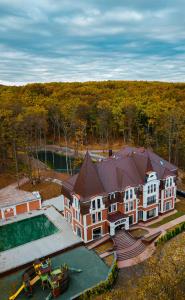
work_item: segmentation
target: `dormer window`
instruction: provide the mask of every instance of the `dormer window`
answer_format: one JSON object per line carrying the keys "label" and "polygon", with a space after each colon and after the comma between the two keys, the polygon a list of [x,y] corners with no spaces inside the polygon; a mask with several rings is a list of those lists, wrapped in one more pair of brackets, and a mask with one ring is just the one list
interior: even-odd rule
{"label": "dormer window", "polygon": [[116,195],[115,193],[110,193],[109,195],[110,199],[115,199]]}
{"label": "dormer window", "polygon": [[91,210],[98,210],[102,208],[102,199],[100,198],[95,199],[91,200]]}
{"label": "dormer window", "polygon": [[126,191],[126,200],[128,200],[129,196],[129,191]]}
{"label": "dormer window", "polygon": [[74,199],[73,204],[76,209],[78,209],[80,208],[80,204],[78,199],[75,197],[74,197],[73,201]]}
{"label": "dormer window", "polygon": [[125,192],[125,198],[126,200],[133,199],[133,194],[134,196],[133,189],[134,188],[129,188],[131,189],[127,189]]}
{"label": "dormer window", "polygon": [[171,177],[170,177],[166,179],[165,185],[167,188],[172,186],[173,182],[173,178]]}
{"label": "dormer window", "polygon": [[150,184],[152,185],[148,185],[148,194],[155,192],[156,192],[156,184]]}
{"label": "dormer window", "polygon": [[92,209],[95,210],[96,208],[96,201],[94,199],[92,202]]}

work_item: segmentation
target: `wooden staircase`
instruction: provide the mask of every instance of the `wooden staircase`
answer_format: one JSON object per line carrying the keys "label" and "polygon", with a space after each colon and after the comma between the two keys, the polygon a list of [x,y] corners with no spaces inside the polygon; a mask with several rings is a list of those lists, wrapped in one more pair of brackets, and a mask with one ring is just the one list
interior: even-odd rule
{"label": "wooden staircase", "polygon": [[132,235],[123,230],[122,230],[118,232],[113,239],[115,250],[116,250],[117,258],[118,261],[121,261],[137,257],[137,256],[143,252],[146,248],[145,244],[139,239],[134,238]]}

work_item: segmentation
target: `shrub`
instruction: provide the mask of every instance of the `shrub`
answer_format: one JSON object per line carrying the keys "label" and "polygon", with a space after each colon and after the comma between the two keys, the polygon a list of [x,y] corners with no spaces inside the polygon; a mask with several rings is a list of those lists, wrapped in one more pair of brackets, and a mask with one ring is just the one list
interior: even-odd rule
{"label": "shrub", "polygon": [[88,290],[87,290],[82,294],[78,297],[76,298],[83,300],[93,299],[95,295],[99,295],[106,292],[111,290],[112,286],[116,279],[118,274],[118,269],[117,262],[115,261],[106,280],[101,282],[96,286]]}
{"label": "shrub", "polygon": [[160,245],[164,243],[177,235],[182,232],[185,231],[185,222],[184,222],[180,224],[176,227],[175,228],[175,229],[169,231],[164,235],[158,239],[155,243],[156,246]]}

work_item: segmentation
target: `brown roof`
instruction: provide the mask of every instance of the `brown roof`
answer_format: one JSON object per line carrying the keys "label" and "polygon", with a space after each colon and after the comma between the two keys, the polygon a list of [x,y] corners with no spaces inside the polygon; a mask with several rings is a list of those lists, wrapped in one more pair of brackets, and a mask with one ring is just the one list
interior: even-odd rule
{"label": "brown roof", "polygon": [[112,223],[113,222],[115,222],[125,217],[125,215],[123,213],[119,212],[113,212],[115,213],[110,213],[112,214],[108,215],[108,221]]}
{"label": "brown roof", "polygon": [[96,166],[92,161],[90,156],[88,152],[87,152],[85,156],[85,158],[79,173],[74,185],[73,191],[77,194],[81,196],[84,200],[86,200],[90,197],[95,195],[99,195],[105,192],[101,181],[98,175]]}
{"label": "brown roof", "polygon": [[112,192],[124,190],[127,186],[137,186],[141,184],[144,184],[147,172],[152,171],[156,171],[158,179],[163,179],[170,175],[176,175],[177,167],[163,159],[151,151],[143,148],[126,147],[120,151],[113,156],[95,164],[91,160],[90,155],[87,153],[84,161],[79,173],[72,177],[64,183],[65,187],[72,193],[75,193],[81,196],[82,199],[87,200],[91,197],[99,194],[100,195],[107,194]]}

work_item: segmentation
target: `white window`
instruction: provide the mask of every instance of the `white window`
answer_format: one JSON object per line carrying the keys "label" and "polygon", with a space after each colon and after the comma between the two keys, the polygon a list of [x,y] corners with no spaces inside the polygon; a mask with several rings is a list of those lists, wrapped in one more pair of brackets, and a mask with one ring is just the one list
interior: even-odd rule
{"label": "white window", "polygon": [[92,202],[92,209],[95,210],[96,208],[96,201],[94,199]]}
{"label": "white window", "polygon": [[131,188],[125,191],[125,200],[132,199],[133,199],[134,193],[133,188]]}
{"label": "white window", "polygon": [[115,193],[110,193],[109,195],[110,199],[115,199],[116,195]]}
{"label": "white window", "polygon": [[73,203],[74,203],[74,207],[78,209],[80,208],[80,204],[79,201],[75,196]]}
{"label": "white window", "polygon": [[91,201],[91,210],[97,210],[101,209],[102,205],[102,199],[100,198],[98,198]]}
{"label": "white window", "polygon": [[132,200],[130,203],[130,210],[133,210],[134,207],[133,202]]}
{"label": "white window", "polygon": [[147,219],[151,218],[156,216],[156,208],[153,209],[149,211],[147,211]]}
{"label": "white window", "polygon": [[150,192],[150,186],[148,186],[148,195]]}
{"label": "white window", "polygon": [[156,192],[156,184],[154,184],[154,192]]}
{"label": "white window", "polygon": [[92,215],[92,223],[96,223],[96,214],[94,212]]}
{"label": "white window", "polygon": [[128,212],[129,210],[128,206],[128,202],[126,203],[125,204],[125,212]]}
{"label": "white window", "polygon": [[166,211],[171,209],[171,202],[167,202],[166,205]]}
{"label": "white window", "polygon": [[129,197],[129,193],[127,189],[126,194],[126,199],[127,201]]}
{"label": "white window", "polygon": [[97,202],[97,208],[100,209],[101,207],[101,201],[98,197]]}
{"label": "white window", "polygon": [[147,205],[150,205],[156,203],[156,195],[152,195],[152,196],[147,197]]}
{"label": "white window", "polygon": [[97,220],[100,221],[102,220],[102,214],[103,213],[99,212],[97,214]]}
{"label": "white window", "polygon": [[117,203],[113,203],[115,204],[111,204],[109,207],[109,212],[113,212],[117,211]]}
{"label": "white window", "polygon": [[75,216],[76,220],[80,221],[80,212],[76,210],[75,212]]}

